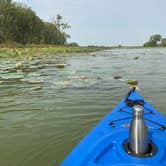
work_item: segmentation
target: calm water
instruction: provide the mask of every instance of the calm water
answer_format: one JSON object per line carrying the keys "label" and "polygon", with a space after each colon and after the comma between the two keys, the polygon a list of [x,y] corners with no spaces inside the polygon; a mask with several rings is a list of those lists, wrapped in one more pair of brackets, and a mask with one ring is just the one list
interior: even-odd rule
{"label": "calm water", "polygon": [[[0,155],[0,166],[58,166],[60,162],[88,131],[112,109],[127,92],[130,86],[126,84],[126,80],[131,79],[138,80],[141,91],[145,98],[151,102],[159,111],[166,115],[166,53],[166,49],[115,49],[115,50],[99,52],[87,55],[81,55],[65,57],[50,57],[22,62],[22,68],[15,70],[15,65],[19,61],[10,59],[0,59]],[[64,63],[68,65],[63,69],[56,68],[57,63]],[[121,80],[115,80],[113,76],[122,76]],[[135,57],[139,57],[136,61]]]}

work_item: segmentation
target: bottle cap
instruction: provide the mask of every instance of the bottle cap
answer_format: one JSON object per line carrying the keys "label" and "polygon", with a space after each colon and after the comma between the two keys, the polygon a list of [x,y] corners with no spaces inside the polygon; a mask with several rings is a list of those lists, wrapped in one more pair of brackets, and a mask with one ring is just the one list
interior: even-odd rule
{"label": "bottle cap", "polygon": [[144,114],[144,110],[143,106],[139,105],[134,105],[133,107],[133,111],[134,115],[139,116],[143,115]]}

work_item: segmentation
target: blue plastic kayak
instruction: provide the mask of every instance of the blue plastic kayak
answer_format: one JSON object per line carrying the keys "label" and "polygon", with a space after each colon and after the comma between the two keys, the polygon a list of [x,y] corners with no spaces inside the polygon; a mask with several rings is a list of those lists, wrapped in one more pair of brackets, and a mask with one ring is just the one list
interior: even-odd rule
{"label": "blue plastic kayak", "polygon": [[[71,152],[61,164],[61,166],[122,166],[162,166],[166,165],[166,118],[162,115],[145,100],[143,98],[134,88],[130,91],[120,103],[93,129],[91,131]],[[127,150],[127,146],[125,143],[129,136],[129,131],[130,125],[133,115],[132,111],[135,104],[138,105],[142,105],[144,109],[144,117],[148,131],[150,141],[153,142],[154,147],[151,147],[151,152],[149,152],[149,155],[140,157],[129,154],[131,153]]]}

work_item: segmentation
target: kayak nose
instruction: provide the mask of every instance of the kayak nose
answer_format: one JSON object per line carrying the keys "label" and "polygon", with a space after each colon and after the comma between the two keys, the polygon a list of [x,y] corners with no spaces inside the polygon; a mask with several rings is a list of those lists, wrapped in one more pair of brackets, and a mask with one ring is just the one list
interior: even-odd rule
{"label": "kayak nose", "polygon": [[129,133],[129,148],[131,149],[131,153],[133,153],[138,156],[140,156],[144,155],[149,151],[148,140],[148,132],[146,124],[143,116],[144,114],[144,110],[143,106],[139,105],[134,105],[133,108],[133,118],[130,126]]}

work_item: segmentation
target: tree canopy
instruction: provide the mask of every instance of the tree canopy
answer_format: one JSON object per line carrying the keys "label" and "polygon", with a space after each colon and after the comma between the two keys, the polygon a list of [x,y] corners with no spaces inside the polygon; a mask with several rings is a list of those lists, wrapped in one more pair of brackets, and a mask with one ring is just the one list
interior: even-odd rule
{"label": "tree canopy", "polygon": [[163,37],[159,34],[154,34],[156,35],[152,35],[149,40],[148,42],[144,43],[144,47],[151,47],[162,46],[166,46],[166,38],[161,38]]}
{"label": "tree canopy", "polygon": [[161,43],[162,46],[166,47],[166,38],[162,38]]}
{"label": "tree canopy", "polygon": [[23,44],[50,44],[63,45],[65,44],[68,37],[70,37],[69,35],[65,33],[65,29],[71,28],[68,24],[63,22],[63,17],[59,15],[57,15],[57,17],[54,23],[49,22],[45,22],[39,18],[36,14],[31,8],[24,5],[20,3],[12,2],[12,0],[0,0],[0,43],[10,42],[11,41]]}

